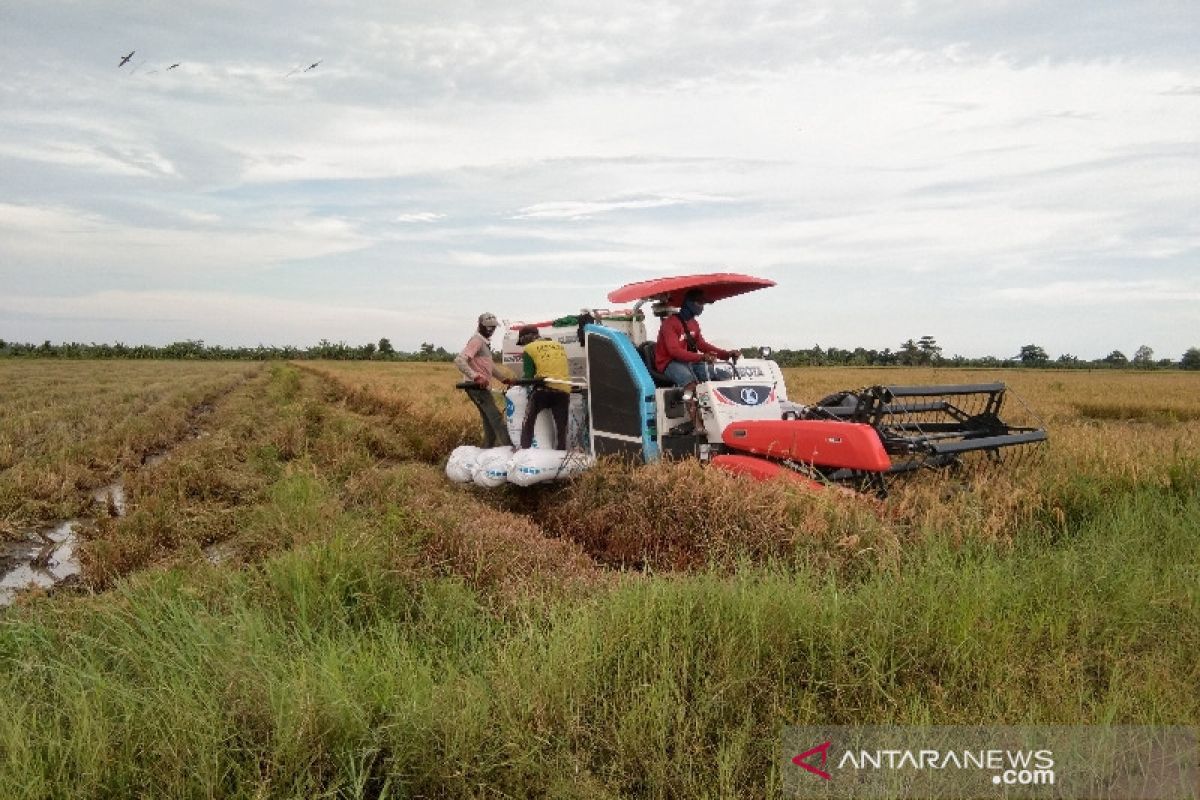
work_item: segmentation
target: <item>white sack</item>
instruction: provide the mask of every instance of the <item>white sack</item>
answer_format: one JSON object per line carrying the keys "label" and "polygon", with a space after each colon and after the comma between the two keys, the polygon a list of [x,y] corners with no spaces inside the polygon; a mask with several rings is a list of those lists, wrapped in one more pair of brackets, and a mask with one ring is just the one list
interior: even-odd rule
{"label": "white sack", "polygon": [[472,481],[477,460],[481,452],[481,448],[475,446],[466,445],[456,448],[452,452],[447,462],[445,471],[448,478],[457,483],[468,483]]}
{"label": "white sack", "polygon": [[[516,386],[509,389],[505,394],[505,420],[510,439],[514,446],[519,445],[523,426],[529,403],[527,387]],[[547,409],[540,413],[535,423],[532,448],[545,447],[554,440],[553,414]]]}
{"label": "white sack", "polygon": [[572,477],[592,465],[592,459],[581,452],[570,452],[563,450],[530,449],[516,451],[508,466],[508,482],[524,487],[547,481]]}
{"label": "white sack", "polygon": [[494,488],[502,485],[506,482],[508,473],[508,464],[513,454],[513,448],[509,446],[502,446],[482,451],[477,459],[473,479],[477,485],[488,488]]}

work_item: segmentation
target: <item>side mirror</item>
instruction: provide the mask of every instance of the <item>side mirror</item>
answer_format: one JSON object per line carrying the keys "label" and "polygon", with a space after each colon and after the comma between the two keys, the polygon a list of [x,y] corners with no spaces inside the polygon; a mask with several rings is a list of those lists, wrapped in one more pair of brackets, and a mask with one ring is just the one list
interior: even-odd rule
{"label": "side mirror", "polygon": [[768,359],[772,355],[773,351],[771,347],[767,346],[763,346],[759,348],[759,357],[763,359]]}

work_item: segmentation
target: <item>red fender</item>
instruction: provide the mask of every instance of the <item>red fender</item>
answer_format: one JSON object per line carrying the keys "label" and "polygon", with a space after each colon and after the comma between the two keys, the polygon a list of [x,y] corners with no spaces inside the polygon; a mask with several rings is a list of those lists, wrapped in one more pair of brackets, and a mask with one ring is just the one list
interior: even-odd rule
{"label": "red fender", "polygon": [[823,489],[824,485],[779,464],[758,457],[730,454],[723,454],[712,457],[710,464],[736,475],[741,475],[760,480],[768,480],[774,478],[782,478],[790,480],[810,489]]}
{"label": "red fender", "polygon": [[748,420],[729,424],[722,433],[723,442],[731,448],[775,459],[790,459],[823,467],[844,468],[877,472],[887,471],[892,464],[875,429],[867,424],[821,420]]}

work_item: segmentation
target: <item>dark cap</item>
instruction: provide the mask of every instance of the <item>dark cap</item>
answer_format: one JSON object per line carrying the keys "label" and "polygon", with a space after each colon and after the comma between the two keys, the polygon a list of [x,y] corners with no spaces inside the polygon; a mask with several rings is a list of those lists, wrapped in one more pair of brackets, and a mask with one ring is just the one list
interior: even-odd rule
{"label": "dark cap", "polygon": [[530,339],[538,338],[539,334],[539,330],[537,326],[531,325],[524,325],[519,328],[518,333],[518,342]]}

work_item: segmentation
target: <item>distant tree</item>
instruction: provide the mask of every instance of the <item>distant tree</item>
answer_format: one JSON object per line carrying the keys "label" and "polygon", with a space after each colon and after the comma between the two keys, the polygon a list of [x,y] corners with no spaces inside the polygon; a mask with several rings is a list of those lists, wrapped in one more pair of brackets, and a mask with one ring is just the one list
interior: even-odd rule
{"label": "distant tree", "polygon": [[1040,346],[1033,344],[1028,344],[1021,347],[1018,359],[1024,366],[1040,366],[1048,363],[1049,357],[1045,350]]}
{"label": "distant tree", "polygon": [[1133,365],[1143,368],[1149,368],[1153,366],[1153,359],[1154,353],[1153,349],[1146,345],[1142,345],[1137,348],[1131,360]]}
{"label": "distant tree", "polygon": [[162,357],[179,359],[188,358],[188,359],[205,357],[205,347],[202,340],[185,340],[171,343],[160,349]]}
{"label": "distant tree", "polygon": [[924,335],[917,342],[917,346],[921,354],[920,359],[921,363],[926,364],[938,363],[942,357],[942,349],[936,342],[936,338],[930,335]]}
{"label": "distant tree", "polygon": [[1196,347],[1191,347],[1183,355],[1180,362],[1180,366],[1184,369],[1191,370],[1200,370],[1200,348]]}
{"label": "distant tree", "polygon": [[389,358],[395,354],[395,351],[393,346],[389,339],[385,337],[378,340],[377,350],[380,355],[385,358]]}
{"label": "distant tree", "polygon": [[920,349],[916,342],[911,338],[903,342],[897,355],[897,361],[900,365],[913,366],[921,363],[922,354]]}
{"label": "distant tree", "polygon": [[1120,350],[1115,350],[1102,359],[1102,362],[1108,364],[1115,366],[1124,366],[1128,364],[1128,359]]}
{"label": "distant tree", "polygon": [[1075,365],[1079,363],[1079,358],[1073,354],[1065,353],[1059,356],[1056,360],[1057,363],[1067,366]]}

